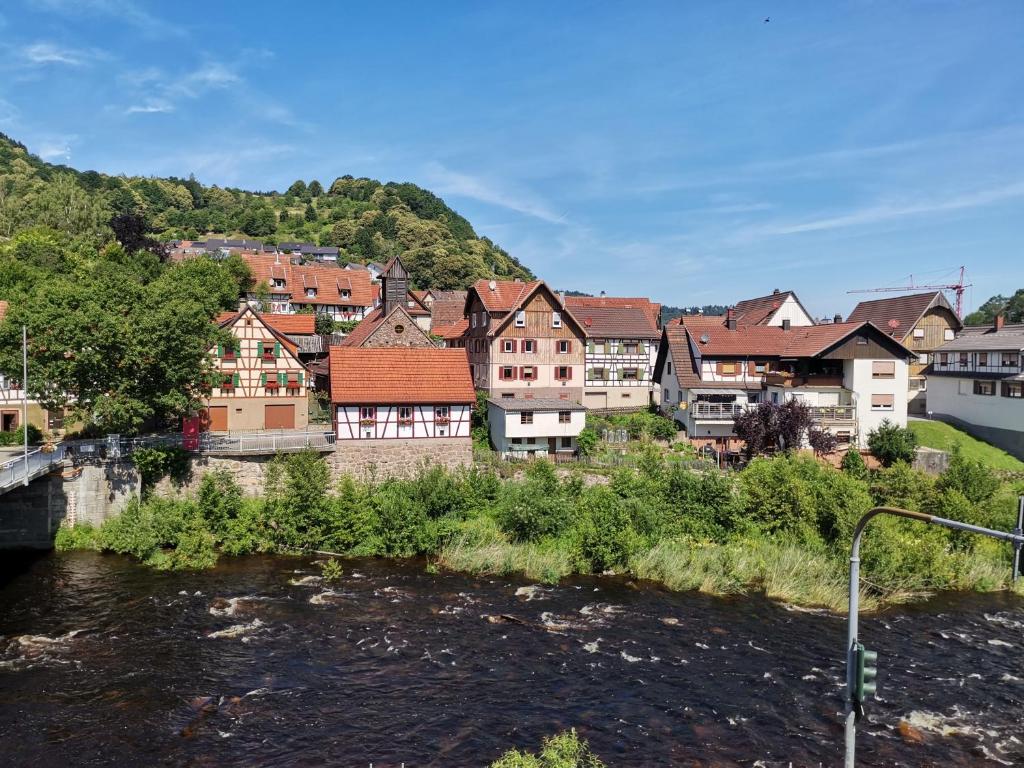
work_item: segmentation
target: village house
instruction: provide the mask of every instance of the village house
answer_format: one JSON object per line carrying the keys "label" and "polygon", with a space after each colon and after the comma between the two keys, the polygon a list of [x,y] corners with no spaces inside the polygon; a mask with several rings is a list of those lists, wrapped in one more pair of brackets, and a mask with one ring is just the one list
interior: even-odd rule
{"label": "village house", "polygon": [[792,326],[790,318],[783,318],[780,325],[741,325],[732,310],[725,317],[681,317],[664,326],[654,374],[661,389],[661,411],[673,416],[695,445],[713,445],[719,450],[737,450],[742,447],[733,430],[734,417],[759,402],[781,403],[793,399],[809,405],[816,426],[834,433],[842,443],[865,447],[868,433],[885,419],[905,427],[907,418],[905,393],[911,351],[870,323],[855,322]]}
{"label": "village house", "polygon": [[433,291],[429,306],[431,311],[430,326],[431,335],[438,338],[443,346],[453,348],[465,348],[469,327],[469,322],[465,314],[467,291]]}
{"label": "village house", "polygon": [[278,254],[246,253],[241,255],[252,271],[254,286],[246,296],[250,302],[261,301],[260,292],[263,288],[269,291],[269,305],[262,308],[276,314],[293,314],[307,307],[317,314],[326,314],[335,320],[361,320],[376,306],[378,299],[378,287],[372,283],[369,273],[364,270],[343,270],[334,265],[317,263],[292,263],[289,257]]}
{"label": "village house", "polygon": [[660,305],[643,298],[616,298],[603,296],[597,297],[566,297],[565,304],[582,323],[587,333],[583,403],[588,410],[609,411],[637,410],[647,408],[652,401],[654,367],[660,335]]}
{"label": "village house", "polygon": [[237,313],[220,320],[219,327],[229,332],[233,338],[211,350],[217,374],[217,381],[207,401],[205,412],[206,429],[216,432],[285,429],[305,429],[308,424],[308,372],[300,360],[296,344],[253,308],[245,304]]}
{"label": "village house", "polygon": [[422,458],[430,459],[429,441],[459,439],[471,453],[471,416],[476,400],[464,351],[435,348],[361,347],[339,347],[331,348],[330,359],[331,399],[338,441],[422,440]]}
{"label": "village house", "polygon": [[587,332],[560,298],[542,281],[520,282],[516,281],[479,280],[470,289],[466,297],[465,316],[470,320],[465,343],[476,389],[488,390],[493,398],[554,399],[582,403]]}
{"label": "village house", "polygon": [[814,320],[801,303],[795,292],[776,289],[769,295],[740,301],[732,308],[737,327],[757,326],[772,327],[781,327],[787,320],[790,327],[803,327],[815,325]]}
{"label": "village house", "polygon": [[929,362],[930,354],[944,344],[954,339],[962,324],[949,302],[941,291],[931,292],[860,302],[847,319],[851,322],[871,322],[914,352],[915,356],[910,365],[908,393],[908,414],[924,415],[928,412],[926,367]]}
{"label": "village house", "polygon": [[533,399],[515,398],[490,398],[488,402],[488,417],[491,443],[495,451],[508,458],[521,458],[539,455],[546,455],[556,460],[560,456],[570,456],[575,454],[578,448],[577,438],[586,425],[586,408],[580,404],[560,399],[538,398]]}
{"label": "village house", "polygon": [[932,363],[926,370],[929,382],[928,409],[934,417],[947,421],[984,440],[1024,459],[1024,324],[1007,325],[1000,314],[990,326],[965,326],[957,338],[938,347],[932,355]]}

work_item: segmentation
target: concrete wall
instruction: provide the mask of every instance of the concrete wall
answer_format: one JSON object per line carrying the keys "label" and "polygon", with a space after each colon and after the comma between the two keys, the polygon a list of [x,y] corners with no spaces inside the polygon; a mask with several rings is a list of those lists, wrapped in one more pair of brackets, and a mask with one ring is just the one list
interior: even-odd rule
{"label": "concrete wall", "polygon": [[63,521],[68,524],[87,523],[98,526],[107,519],[120,513],[126,503],[141,490],[140,476],[134,466],[127,462],[117,462],[97,466],[88,465],[45,476],[0,496],[0,549],[18,548],[49,549],[58,528]]}

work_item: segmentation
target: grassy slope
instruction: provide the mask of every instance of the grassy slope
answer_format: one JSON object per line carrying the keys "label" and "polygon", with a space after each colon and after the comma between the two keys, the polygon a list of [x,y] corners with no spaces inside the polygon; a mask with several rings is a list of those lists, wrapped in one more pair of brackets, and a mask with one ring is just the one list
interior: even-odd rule
{"label": "grassy slope", "polygon": [[959,442],[965,457],[981,461],[993,469],[1017,471],[1024,471],[1024,463],[999,448],[979,440],[943,422],[911,420],[907,423],[917,437],[919,444],[926,447],[942,450],[949,450],[955,442]]}

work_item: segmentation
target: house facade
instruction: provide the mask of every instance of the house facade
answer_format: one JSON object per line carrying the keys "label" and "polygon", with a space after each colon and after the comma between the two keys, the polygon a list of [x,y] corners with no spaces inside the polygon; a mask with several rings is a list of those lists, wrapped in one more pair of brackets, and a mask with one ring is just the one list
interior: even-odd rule
{"label": "house facade", "polygon": [[794,327],[786,320],[779,326],[739,326],[734,315],[722,317],[683,317],[666,325],[659,348],[655,375],[662,395],[661,410],[673,416],[695,445],[712,445],[718,450],[738,450],[743,446],[732,429],[735,417],[760,402],[782,403],[797,399],[810,407],[815,426],[833,432],[841,443],[865,447],[868,433],[886,419],[905,426],[907,417],[905,391],[911,352],[870,323],[837,323]]}
{"label": "house facade", "polygon": [[480,280],[468,292],[465,309],[469,324],[465,339],[474,385],[478,389],[487,390],[493,398],[554,399],[582,403],[587,332],[559,297],[541,281],[531,282]]}
{"label": "house facade", "polygon": [[231,317],[221,320],[219,327],[229,332],[231,339],[212,349],[217,380],[206,403],[205,413],[206,429],[214,432],[304,429],[308,426],[308,371],[299,359],[297,345],[247,304]]}
{"label": "house facade", "polygon": [[915,353],[910,365],[907,396],[909,413],[915,415],[925,415],[929,409],[927,398],[928,380],[925,372],[934,351],[955,338],[963,326],[953,308],[941,291],[930,292],[862,302],[857,305],[849,317],[850,322],[871,322]]}
{"label": "house facade", "polygon": [[504,456],[512,458],[525,458],[540,455],[556,458],[560,455],[574,455],[578,448],[577,438],[585,426],[586,409],[583,405],[559,399],[492,398],[488,400],[488,417],[490,429],[490,440],[495,451]]}
{"label": "house facade", "polygon": [[929,385],[929,410],[934,417],[952,423],[1024,460],[1024,324],[1006,325],[999,316],[991,327],[965,327],[957,339],[938,347],[932,355],[932,363],[927,370]]}
{"label": "house facade", "polygon": [[276,314],[292,314],[307,308],[317,314],[326,314],[336,320],[362,320],[378,303],[378,288],[371,280],[370,273],[364,270],[347,270],[328,263],[295,263],[285,254],[247,253],[242,256],[252,271],[255,288],[246,295],[250,303],[261,300],[259,293],[264,287],[269,291],[269,307],[262,308]]}
{"label": "house facade", "polygon": [[654,367],[660,335],[659,321],[660,306],[642,298],[566,297],[566,304],[587,330],[583,403],[588,409],[602,411],[623,411],[645,409],[652,401]]}
{"label": "house facade", "polygon": [[[412,348],[332,347],[330,357],[331,396],[337,440],[364,442],[406,440],[424,441],[457,440],[471,453],[471,416],[476,400],[464,351],[434,348]],[[424,458],[429,458],[429,444],[424,444]]]}

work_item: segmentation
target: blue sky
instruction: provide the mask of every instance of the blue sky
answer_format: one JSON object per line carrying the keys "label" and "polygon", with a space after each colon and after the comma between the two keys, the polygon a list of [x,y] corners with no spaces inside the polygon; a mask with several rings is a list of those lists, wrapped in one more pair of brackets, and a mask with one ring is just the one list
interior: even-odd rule
{"label": "blue sky", "polygon": [[959,2],[467,3],[295,4],[148,2],[141,0],[6,0],[0,7],[0,128],[49,160],[114,173],[196,176],[206,183],[281,190],[296,178],[330,180],[345,173],[416,182],[438,193],[489,236],[558,288],[645,295],[669,304],[721,303],[792,287],[817,315],[848,314],[857,299],[845,290],[948,278],[963,263],[973,284],[969,307],[1024,283],[1024,1]]}

